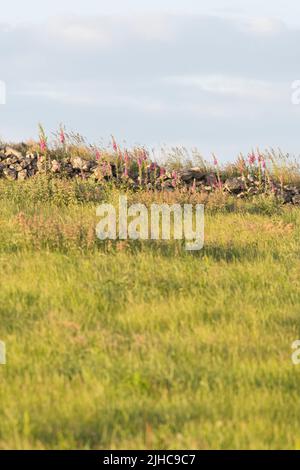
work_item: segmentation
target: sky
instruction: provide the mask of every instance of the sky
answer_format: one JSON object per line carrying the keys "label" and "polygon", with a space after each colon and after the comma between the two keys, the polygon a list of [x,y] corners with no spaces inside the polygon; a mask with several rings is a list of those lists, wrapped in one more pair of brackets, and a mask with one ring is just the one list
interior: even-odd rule
{"label": "sky", "polygon": [[112,133],[124,146],[139,144],[158,149],[163,145],[196,148],[208,159],[213,151],[223,161],[233,160],[240,152],[246,153],[252,149],[274,147],[296,155],[300,155],[300,105],[291,104],[292,83],[300,79],[300,3],[296,0],[242,0],[212,0],[205,2],[197,0],[154,0],[148,1],[126,0],[54,0],[50,2],[11,0],[1,7],[0,26],[0,55],[1,59],[0,80],[6,84],[6,104],[0,105],[0,137],[6,140],[26,140],[37,136],[38,122],[42,123],[50,135],[63,122],[69,130],[78,131],[93,143],[107,145]]}

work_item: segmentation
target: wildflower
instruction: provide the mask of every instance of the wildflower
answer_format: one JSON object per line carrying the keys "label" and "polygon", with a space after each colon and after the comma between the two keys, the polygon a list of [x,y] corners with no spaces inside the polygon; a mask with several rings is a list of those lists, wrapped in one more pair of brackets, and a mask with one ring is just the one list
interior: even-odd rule
{"label": "wildflower", "polygon": [[46,151],[47,147],[47,137],[46,137],[44,129],[42,125],[40,123],[39,126],[39,139],[40,149],[42,153]]}
{"label": "wildflower", "polygon": [[40,139],[40,148],[41,152],[45,152],[47,148],[47,145],[45,140],[44,139]]}
{"label": "wildflower", "polygon": [[112,169],[111,164],[107,162],[106,167],[106,172],[107,176],[112,176]]}
{"label": "wildflower", "polygon": [[161,178],[165,176],[166,172],[166,169],[163,167],[161,167],[160,170],[160,176]]}
{"label": "wildflower", "polygon": [[142,159],[139,157],[137,161],[138,167],[141,168],[143,163]]}
{"label": "wildflower", "polygon": [[172,183],[171,183],[173,187],[176,187],[178,178],[177,172],[175,171],[173,171],[172,174]]}
{"label": "wildflower", "polygon": [[248,160],[250,165],[254,165],[256,161],[256,157],[254,153],[250,154],[249,153]]}
{"label": "wildflower", "polygon": [[124,169],[124,173],[123,173],[125,177],[128,177],[128,168],[130,160],[130,158],[127,150],[125,148],[124,155],[124,162],[125,164]]}
{"label": "wildflower", "polygon": [[223,183],[221,179],[219,178],[218,177],[217,185],[218,189],[222,190],[223,188]]}
{"label": "wildflower", "polygon": [[66,140],[65,133],[64,134],[64,130],[65,129],[61,128],[59,137],[60,139],[61,144],[64,145]]}
{"label": "wildflower", "polygon": [[263,155],[259,155],[258,157],[258,161],[261,167],[264,169],[266,168],[266,163]]}
{"label": "wildflower", "polygon": [[114,136],[112,136],[112,145],[114,152],[117,152],[118,149]]}
{"label": "wildflower", "polygon": [[98,151],[100,150],[96,150],[95,157],[97,162],[98,161],[101,159],[101,153]]}
{"label": "wildflower", "polygon": [[153,161],[150,165],[150,171],[155,171],[157,167],[157,164],[154,162]]}
{"label": "wildflower", "polygon": [[127,149],[126,151],[125,149],[124,154],[124,161],[126,165],[129,163],[130,159]]}
{"label": "wildflower", "polygon": [[213,162],[214,166],[218,166],[218,164],[219,164],[217,159],[215,155],[213,153]]}
{"label": "wildflower", "polygon": [[240,157],[239,157],[237,162],[237,166],[241,175],[243,175],[244,172],[246,168],[246,163],[244,158],[241,154]]}

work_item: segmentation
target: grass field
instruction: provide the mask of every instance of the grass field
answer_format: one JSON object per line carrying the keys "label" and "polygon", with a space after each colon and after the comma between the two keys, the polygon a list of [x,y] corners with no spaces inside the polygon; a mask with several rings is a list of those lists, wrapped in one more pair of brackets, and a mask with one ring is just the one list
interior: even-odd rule
{"label": "grass field", "polygon": [[1,285],[0,308],[0,339],[6,342],[8,364],[0,367],[0,449],[118,449],[122,448],[275,449],[300,448],[300,417],[299,412],[300,370],[291,361],[291,343],[299,338],[300,290],[300,209],[278,206],[271,201],[260,200],[256,204],[241,202],[234,208],[225,204],[218,210],[208,206],[206,211],[205,248],[199,253],[189,254],[177,243],[121,243],[101,245],[94,236],[96,201],[82,202],[72,184],[57,183],[50,191],[46,182],[0,183],[0,267]]}

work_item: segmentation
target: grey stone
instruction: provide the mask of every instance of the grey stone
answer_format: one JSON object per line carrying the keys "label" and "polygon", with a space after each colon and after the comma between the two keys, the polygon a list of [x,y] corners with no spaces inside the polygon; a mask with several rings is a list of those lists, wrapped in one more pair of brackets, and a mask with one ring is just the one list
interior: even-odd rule
{"label": "grey stone", "polygon": [[51,167],[51,171],[54,173],[59,173],[61,170],[61,165],[57,160],[53,160],[52,163]]}
{"label": "grey stone", "polygon": [[23,180],[27,179],[27,170],[25,169],[21,171],[18,174],[18,180]]}
{"label": "grey stone", "polygon": [[22,159],[22,153],[20,151],[13,149],[15,148],[10,147],[6,147],[5,151],[5,155],[8,156],[14,156],[18,159]]}
{"label": "grey stone", "polygon": [[297,195],[293,196],[292,201],[293,204],[296,205],[300,205],[300,194],[295,194]]}
{"label": "grey stone", "polygon": [[227,179],[224,185],[224,188],[231,193],[236,194],[238,194],[242,192],[246,189],[246,187],[245,183],[241,177],[233,177]]}
{"label": "grey stone", "polygon": [[76,169],[83,170],[83,168],[86,162],[80,157],[75,157],[72,161],[71,163],[73,168]]}
{"label": "grey stone", "polygon": [[187,183],[191,182],[195,179],[196,180],[201,180],[205,179],[206,176],[202,169],[197,167],[196,167],[180,171],[179,174],[180,179],[184,182],[188,182]]}
{"label": "grey stone", "polygon": [[23,169],[28,168],[31,164],[31,159],[27,157],[21,161],[20,164]]}
{"label": "grey stone", "polygon": [[4,168],[3,173],[7,179],[13,180],[17,179],[17,173],[15,169],[11,168]]}
{"label": "grey stone", "polygon": [[23,168],[20,164],[16,164],[15,163],[14,168],[17,172],[19,172],[23,170]]}

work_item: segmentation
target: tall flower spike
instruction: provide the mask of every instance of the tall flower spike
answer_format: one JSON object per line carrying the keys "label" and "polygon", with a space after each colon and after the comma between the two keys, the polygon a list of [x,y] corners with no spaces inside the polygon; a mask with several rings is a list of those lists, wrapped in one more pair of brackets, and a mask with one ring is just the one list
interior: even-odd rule
{"label": "tall flower spike", "polygon": [[178,176],[176,171],[173,171],[172,174],[172,183],[171,183],[173,187],[176,187],[177,183]]}
{"label": "tall flower spike", "polygon": [[125,164],[129,163],[129,159],[130,161],[128,152],[125,148],[124,155],[124,160]]}
{"label": "tall flower spike", "polygon": [[61,126],[60,133],[60,140],[61,144],[63,144],[64,146],[66,139],[64,130]]}
{"label": "tall flower spike", "polygon": [[46,140],[42,140],[41,138],[40,143],[40,148],[41,152],[45,152],[46,148],[47,150],[47,145],[45,141]]}
{"label": "tall flower spike", "polygon": [[263,155],[259,154],[258,159],[258,161],[262,168],[264,169],[266,168],[266,164],[265,159]]}
{"label": "tall flower spike", "polygon": [[160,170],[160,177],[161,177],[165,176],[166,172],[165,168],[163,167],[161,167]]}
{"label": "tall flower spike", "polygon": [[254,153],[250,154],[249,153],[248,160],[250,165],[254,165],[256,161],[256,157]]}
{"label": "tall flower spike", "polygon": [[114,136],[112,136],[112,145],[114,152],[117,152],[118,149],[117,146]]}
{"label": "tall flower spike", "polygon": [[41,152],[45,152],[47,148],[47,138],[43,127],[40,123],[39,126],[39,138],[40,148]]}

